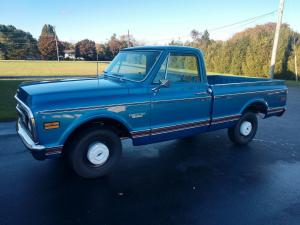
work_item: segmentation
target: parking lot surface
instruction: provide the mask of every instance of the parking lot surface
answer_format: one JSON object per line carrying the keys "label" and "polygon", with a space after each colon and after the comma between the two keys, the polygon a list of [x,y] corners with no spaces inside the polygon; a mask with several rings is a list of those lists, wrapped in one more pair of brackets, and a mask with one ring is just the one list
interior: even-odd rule
{"label": "parking lot surface", "polygon": [[257,136],[248,147],[236,147],[228,140],[226,130],[202,134],[194,137],[134,148],[128,140],[123,143],[123,156],[117,168],[109,175],[103,178],[94,180],[86,180],[78,177],[67,167],[62,159],[39,161],[34,160],[21,143],[20,139],[14,134],[0,136],[0,225],[28,224],[32,225],[77,224],[107,225],[112,224],[135,225],[201,224],[210,225],[264,225],[268,224],[300,225],[300,88],[290,86],[288,97],[288,110],[283,117],[260,120]]}

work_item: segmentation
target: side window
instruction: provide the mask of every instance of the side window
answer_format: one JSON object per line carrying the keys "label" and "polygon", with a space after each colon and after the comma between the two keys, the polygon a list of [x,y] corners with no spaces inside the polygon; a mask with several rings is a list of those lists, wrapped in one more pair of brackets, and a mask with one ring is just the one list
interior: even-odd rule
{"label": "side window", "polygon": [[170,83],[187,82],[200,82],[199,70],[198,61],[195,55],[189,54],[171,54],[168,61],[167,78],[172,82]]}
{"label": "side window", "polygon": [[167,78],[165,77],[167,73],[166,73],[167,71],[166,70],[167,68],[168,56],[164,61],[160,68],[160,69],[157,74],[153,82],[154,83],[158,84],[160,80]]}
{"label": "side window", "polygon": [[191,82],[195,83],[200,82],[199,68],[198,61],[196,56],[192,54],[172,53],[165,59],[165,60],[160,69],[155,79],[154,80],[155,83],[157,83],[162,79],[166,79],[170,80],[171,83],[187,83],[187,82],[191,83]]}

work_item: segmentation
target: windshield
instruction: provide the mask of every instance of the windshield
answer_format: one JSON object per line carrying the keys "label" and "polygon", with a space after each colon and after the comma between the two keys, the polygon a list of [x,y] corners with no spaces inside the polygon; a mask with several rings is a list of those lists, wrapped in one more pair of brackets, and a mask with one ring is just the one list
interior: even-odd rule
{"label": "windshield", "polygon": [[135,81],[142,81],[147,75],[157,60],[160,53],[159,51],[121,51],[113,60],[104,72],[106,74],[104,75],[119,77],[123,79]]}

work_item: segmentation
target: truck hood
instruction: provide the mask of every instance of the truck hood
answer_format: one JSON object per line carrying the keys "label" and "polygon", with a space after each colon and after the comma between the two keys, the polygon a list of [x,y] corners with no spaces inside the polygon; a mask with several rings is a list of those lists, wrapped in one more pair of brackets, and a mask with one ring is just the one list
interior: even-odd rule
{"label": "truck hood", "polygon": [[17,93],[17,97],[27,105],[31,108],[42,107],[42,109],[44,105],[47,109],[52,109],[60,105],[64,105],[66,107],[70,107],[75,101],[71,101],[76,99],[77,104],[79,103],[84,105],[84,103],[93,99],[102,99],[106,96],[113,96],[124,95],[128,94],[128,83],[124,82],[118,82],[113,80],[100,78],[91,78],[89,79],[80,79],[53,81],[47,81],[26,83],[19,86]]}

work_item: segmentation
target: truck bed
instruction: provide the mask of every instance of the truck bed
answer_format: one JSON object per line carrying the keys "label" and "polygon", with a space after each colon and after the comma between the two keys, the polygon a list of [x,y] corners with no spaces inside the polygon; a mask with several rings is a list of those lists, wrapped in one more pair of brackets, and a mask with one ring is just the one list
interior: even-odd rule
{"label": "truck bed", "polygon": [[[261,78],[253,78],[247,77],[214,75],[210,75],[206,77],[208,82],[212,90],[213,101],[212,108],[212,120],[218,121],[219,118],[229,117],[230,118],[233,116],[239,117],[248,105],[253,104],[260,104],[266,107],[266,116],[275,110],[280,109],[285,107],[286,87],[284,84],[284,81],[280,80]],[[217,125],[215,128],[219,128]]]}

